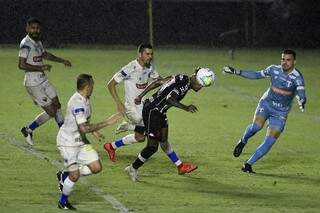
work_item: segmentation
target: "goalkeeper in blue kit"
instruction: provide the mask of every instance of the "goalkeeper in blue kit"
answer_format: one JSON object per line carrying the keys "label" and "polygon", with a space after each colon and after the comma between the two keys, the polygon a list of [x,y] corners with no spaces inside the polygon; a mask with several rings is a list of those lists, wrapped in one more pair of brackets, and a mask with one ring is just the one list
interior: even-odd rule
{"label": "goalkeeper in blue kit", "polygon": [[300,71],[295,68],[296,58],[296,52],[290,49],[284,49],[281,55],[281,65],[272,65],[261,71],[246,71],[228,66],[223,67],[223,72],[225,73],[239,75],[245,78],[254,79],[258,79],[270,77],[271,82],[270,86],[260,99],[254,115],[253,123],[248,125],[243,135],[238,142],[234,149],[233,153],[234,157],[239,157],[248,141],[248,139],[255,135],[264,125],[267,120],[268,123],[267,133],[262,143],[245,163],[242,168],[242,171],[250,173],[254,173],[252,166],[269,151],[281,134],[284,129],[287,117],[291,109],[292,101],[296,95],[301,112],[303,112],[306,103],[306,99],[304,83],[304,79]]}

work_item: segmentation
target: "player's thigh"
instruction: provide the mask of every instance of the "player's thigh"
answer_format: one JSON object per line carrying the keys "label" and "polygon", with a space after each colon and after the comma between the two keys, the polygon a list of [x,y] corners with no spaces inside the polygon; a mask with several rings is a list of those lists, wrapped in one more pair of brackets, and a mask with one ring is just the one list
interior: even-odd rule
{"label": "player's thigh", "polygon": [[255,111],[254,118],[253,117],[253,122],[257,124],[261,127],[263,127],[266,121],[269,117],[270,115],[270,111],[268,106],[266,102],[262,101],[260,101]]}
{"label": "player's thigh", "polygon": [[287,117],[280,114],[276,115],[274,115],[269,118],[268,121],[268,128],[267,135],[272,136],[276,138],[278,138],[283,131],[285,127]]}
{"label": "player's thigh", "polygon": [[126,111],[126,115],[130,122],[136,125],[144,126],[143,122],[142,113],[142,104],[134,106],[127,103],[125,105]]}
{"label": "player's thigh", "polygon": [[[58,146],[59,152],[60,150],[60,155],[62,156],[64,165],[68,170],[69,171],[74,171],[78,170],[78,161],[77,157],[81,149],[79,146]],[[58,142],[59,142],[59,137],[58,140],[57,138]]]}
{"label": "player's thigh", "polygon": [[34,102],[38,105],[42,107],[44,107],[48,106],[52,104],[52,100],[51,99],[47,94],[45,90],[45,85],[41,84],[42,85],[34,86],[25,86],[26,90]]}
{"label": "player's thigh", "polygon": [[159,140],[161,140],[162,135],[161,137],[162,132],[161,131],[165,122],[164,119],[166,118],[156,109],[152,109],[148,111],[147,115],[144,116],[144,120],[146,121],[147,125],[145,126],[146,134],[148,137],[153,138]]}
{"label": "player's thigh", "polygon": [[78,163],[85,165],[89,165],[94,162],[97,161],[99,161],[99,157],[97,153],[94,149],[91,144],[84,144],[86,145],[82,145],[78,156]]}

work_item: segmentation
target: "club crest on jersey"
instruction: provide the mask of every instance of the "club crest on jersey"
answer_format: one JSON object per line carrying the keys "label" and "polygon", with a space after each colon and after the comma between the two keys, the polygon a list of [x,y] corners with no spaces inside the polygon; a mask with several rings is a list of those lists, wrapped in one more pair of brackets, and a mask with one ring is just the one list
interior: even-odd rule
{"label": "club crest on jersey", "polygon": [[287,87],[291,87],[292,86],[292,82],[290,81],[286,81],[286,85]]}
{"label": "club crest on jersey", "polygon": [[139,89],[145,89],[147,87],[148,83],[144,83],[146,84],[136,84],[136,87]]}

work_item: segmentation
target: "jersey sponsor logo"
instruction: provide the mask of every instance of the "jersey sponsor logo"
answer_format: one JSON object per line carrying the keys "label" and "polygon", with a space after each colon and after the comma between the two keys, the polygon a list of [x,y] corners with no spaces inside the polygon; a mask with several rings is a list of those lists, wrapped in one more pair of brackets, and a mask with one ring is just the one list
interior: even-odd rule
{"label": "jersey sponsor logo", "polygon": [[145,89],[147,87],[148,83],[144,83],[146,84],[136,84],[136,87],[139,89]]}
{"label": "jersey sponsor logo", "polygon": [[33,58],[33,62],[41,62],[42,60],[42,56],[34,56]]}

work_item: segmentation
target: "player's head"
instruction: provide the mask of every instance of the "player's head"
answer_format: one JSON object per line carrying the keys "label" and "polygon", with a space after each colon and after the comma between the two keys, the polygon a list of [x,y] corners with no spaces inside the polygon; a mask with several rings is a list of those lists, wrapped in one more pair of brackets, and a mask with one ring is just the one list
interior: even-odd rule
{"label": "player's head", "polygon": [[213,71],[208,68],[203,68],[200,67],[196,68],[194,73],[191,77],[191,88],[195,91],[197,92],[198,91],[203,87],[207,87],[213,84],[215,79],[215,75]]}
{"label": "player's head", "polygon": [[138,59],[139,63],[143,66],[149,67],[153,58],[153,48],[151,44],[145,43],[143,43],[138,46]]}
{"label": "player's head", "polygon": [[294,68],[296,61],[296,52],[294,50],[290,49],[285,49],[282,51],[281,58],[281,63],[282,69],[286,72],[291,72]]}
{"label": "player's head", "polygon": [[77,78],[77,91],[88,98],[90,97],[93,91],[94,82],[92,76],[88,74],[80,74]]}
{"label": "player's head", "polygon": [[41,25],[40,21],[36,18],[34,17],[32,17],[28,19],[27,22],[26,26],[26,30],[29,36],[34,40],[38,40],[40,39],[41,29]]}

